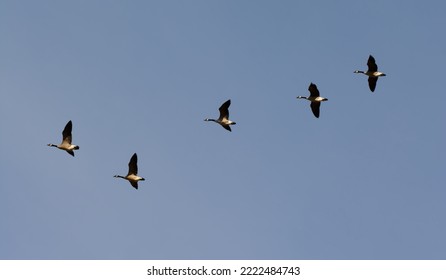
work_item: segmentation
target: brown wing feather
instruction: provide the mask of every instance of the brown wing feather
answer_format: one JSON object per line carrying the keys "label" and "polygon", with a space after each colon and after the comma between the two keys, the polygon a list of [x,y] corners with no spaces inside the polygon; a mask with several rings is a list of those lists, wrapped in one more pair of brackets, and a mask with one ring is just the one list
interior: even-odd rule
{"label": "brown wing feather", "polygon": [[68,142],[70,145],[72,141],[72,121],[70,120],[66,125],[62,133],[62,137],[63,136],[62,142]]}
{"label": "brown wing feather", "polygon": [[129,162],[128,166],[129,168],[128,175],[132,174],[137,175],[138,171],[137,162],[137,155],[138,154],[134,153]]}
{"label": "brown wing feather", "polygon": [[229,131],[232,131],[229,125],[225,125],[221,124],[223,128],[224,128]]}
{"label": "brown wing feather", "polygon": [[318,90],[316,85],[312,83],[311,83],[308,89],[310,92],[310,96],[313,97],[319,97],[320,95],[319,90]]}
{"label": "brown wing feather", "polygon": [[376,72],[378,71],[378,67],[373,56],[371,55],[370,55],[367,63],[368,67],[368,72]]}
{"label": "brown wing feather", "polygon": [[138,182],[134,181],[129,181],[132,186],[136,189],[138,189]]}
{"label": "brown wing feather", "polygon": [[230,99],[228,100],[220,106],[219,110],[220,114],[219,120],[220,118],[220,120],[224,118],[228,119],[229,117],[229,111],[228,109],[231,103],[231,101]]}
{"label": "brown wing feather", "polygon": [[368,79],[369,87],[372,92],[374,92],[374,90],[375,90],[378,78],[376,77],[369,77]]}
{"label": "brown wing feather", "polygon": [[310,105],[313,113],[316,118],[319,118],[320,112],[320,102],[311,102],[311,104]]}

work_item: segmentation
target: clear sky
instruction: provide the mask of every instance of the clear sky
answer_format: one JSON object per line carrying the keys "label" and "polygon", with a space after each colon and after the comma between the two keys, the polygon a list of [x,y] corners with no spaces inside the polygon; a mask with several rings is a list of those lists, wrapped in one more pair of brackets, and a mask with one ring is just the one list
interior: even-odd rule
{"label": "clear sky", "polygon": [[[0,259],[446,259],[446,154],[445,95],[443,87],[446,43],[446,1],[214,1],[11,1],[0,1]],[[73,143],[81,147],[74,158],[65,152],[45,145],[60,142],[62,129],[70,119],[73,123]],[[146,178],[137,191],[125,180],[113,178],[115,174],[126,175],[128,160],[136,151],[139,161],[139,174]],[[371,53],[375,57],[380,70],[388,75],[379,79],[375,93],[369,91],[366,76],[352,72],[367,69],[366,60]],[[312,115],[308,101],[295,98],[299,95],[307,95],[310,82],[316,83],[322,96],[329,99],[322,104],[319,120]],[[218,107],[231,98],[230,118],[238,123],[228,132],[217,124],[202,120],[218,117]]]}

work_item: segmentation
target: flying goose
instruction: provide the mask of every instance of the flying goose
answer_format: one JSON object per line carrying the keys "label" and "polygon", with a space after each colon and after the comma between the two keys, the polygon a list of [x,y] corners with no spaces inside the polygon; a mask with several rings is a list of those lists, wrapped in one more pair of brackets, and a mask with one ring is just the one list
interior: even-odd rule
{"label": "flying goose", "polygon": [[218,123],[224,128],[227,130],[231,131],[230,125],[234,125],[237,123],[230,120],[229,119],[229,111],[228,109],[231,103],[231,101],[230,99],[228,100],[220,106],[219,110],[220,114],[219,118],[217,120],[208,118],[207,118],[203,121],[212,121]]}
{"label": "flying goose", "polygon": [[48,146],[55,147],[59,148],[59,149],[67,151],[70,155],[75,156],[73,150],[78,150],[80,146],[74,145],[72,143],[72,121],[70,120],[66,125],[62,133],[63,138],[61,144],[57,145],[53,144],[48,144]]}
{"label": "flying goose", "polygon": [[383,73],[378,71],[378,67],[373,56],[371,55],[370,55],[367,62],[368,68],[367,72],[362,71],[358,70],[354,71],[354,73],[361,73],[366,75],[370,78],[368,78],[369,87],[372,92],[374,92],[378,78],[378,77],[382,76],[386,76],[387,75]]}
{"label": "flying goose", "polygon": [[310,85],[308,89],[310,91],[310,95],[309,97],[301,96],[297,96],[298,99],[306,99],[312,102],[311,103],[310,105],[313,113],[316,118],[319,118],[320,112],[320,105],[322,101],[326,101],[329,99],[322,97],[320,97],[320,95],[316,85],[312,83],[310,83]]}
{"label": "flying goose", "polygon": [[114,177],[118,178],[122,178],[128,180],[132,186],[136,189],[138,189],[138,181],[144,181],[145,179],[139,176],[137,176],[138,171],[137,162],[137,155],[138,154],[134,153],[130,160],[128,164],[129,170],[127,175],[126,176],[114,175]]}

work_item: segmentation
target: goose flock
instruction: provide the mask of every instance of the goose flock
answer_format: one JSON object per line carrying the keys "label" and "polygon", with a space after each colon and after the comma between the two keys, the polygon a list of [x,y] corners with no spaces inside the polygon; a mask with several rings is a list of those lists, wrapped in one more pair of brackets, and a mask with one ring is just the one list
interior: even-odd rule
{"label": "goose flock", "polygon": [[[57,148],[65,151],[74,157],[74,150],[79,150],[79,146],[72,144],[72,129],[73,125],[71,119],[65,126],[62,132],[62,141],[60,145],[52,144],[47,144],[48,146]],[[311,82],[308,89],[310,93],[309,97],[303,96],[297,96],[296,99],[305,99],[311,102],[310,105],[313,115],[319,119],[321,102],[327,101],[328,99],[320,96],[320,94],[316,84],[312,83]],[[379,72],[375,59],[372,55],[370,55],[367,63],[368,69],[366,72],[359,70],[354,71],[354,73],[360,73],[369,77],[368,82],[371,92],[375,91],[378,78],[387,75],[382,72]],[[133,188],[138,189],[138,181],[145,181],[145,178],[138,176],[137,155],[135,152],[128,163],[128,172],[126,176],[114,175],[115,178],[121,178],[129,181]],[[230,126],[236,124],[236,122],[229,120],[229,108],[231,104],[230,98],[219,107],[219,118],[217,119],[206,118],[204,121],[210,121],[218,123],[225,129],[229,131],[232,131]]]}

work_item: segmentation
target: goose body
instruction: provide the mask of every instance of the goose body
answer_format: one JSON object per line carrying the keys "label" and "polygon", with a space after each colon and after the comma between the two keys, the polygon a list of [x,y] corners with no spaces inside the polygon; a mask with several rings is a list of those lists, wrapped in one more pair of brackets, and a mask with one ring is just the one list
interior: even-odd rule
{"label": "goose body", "polygon": [[72,121],[70,120],[66,125],[62,133],[62,140],[61,144],[57,145],[53,144],[48,144],[48,146],[55,147],[59,148],[59,149],[67,151],[70,155],[74,156],[74,150],[78,150],[79,146],[72,144]]}
{"label": "goose body", "polygon": [[221,105],[219,109],[220,115],[218,119],[213,119],[207,118],[203,121],[211,121],[215,122],[219,124],[224,128],[229,131],[231,131],[230,125],[234,125],[237,123],[230,120],[229,119],[229,107],[231,103],[231,100],[229,99]]}
{"label": "goose body", "polygon": [[365,75],[369,77],[368,79],[369,87],[372,92],[374,92],[377,83],[378,77],[385,76],[387,75],[382,72],[378,72],[378,67],[373,56],[371,54],[368,59],[367,66],[368,64],[368,69],[366,72],[358,70],[354,71],[354,73],[360,73]]}
{"label": "goose body", "polygon": [[321,102],[329,100],[327,98],[321,97],[316,85],[312,83],[310,83],[310,85],[308,89],[310,92],[310,96],[307,97],[303,96],[298,96],[295,98],[308,100],[311,102],[310,106],[313,113],[316,118],[319,118],[320,112],[320,106]]}
{"label": "goose body", "polygon": [[138,189],[138,181],[142,181],[146,180],[144,178],[137,175],[138,171],[137,162],[137,155],[138,154],[134,153],[129,162],[128,165],[129,168],[128,173],[126,176],[116,175],[113,176],[116,178],[121,178],[129,181],[132,186],[136,189]]}

